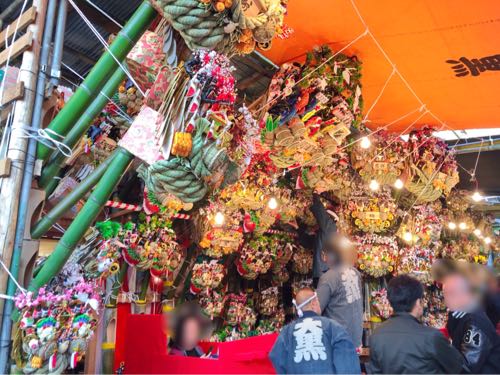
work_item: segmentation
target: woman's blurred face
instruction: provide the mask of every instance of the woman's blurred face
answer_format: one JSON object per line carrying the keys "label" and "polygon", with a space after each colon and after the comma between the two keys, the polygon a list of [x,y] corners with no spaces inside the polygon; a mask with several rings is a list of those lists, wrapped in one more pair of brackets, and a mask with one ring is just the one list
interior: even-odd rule
{"label": "woman's blurred face", "polygon": [[182,345],[184,350],[192,350],[198,343],[200,339],[201,330],[200,329],[200,324],[196,318],[188,318],[184,323],[183,332],[182,337],[183,337],[182,341]]}

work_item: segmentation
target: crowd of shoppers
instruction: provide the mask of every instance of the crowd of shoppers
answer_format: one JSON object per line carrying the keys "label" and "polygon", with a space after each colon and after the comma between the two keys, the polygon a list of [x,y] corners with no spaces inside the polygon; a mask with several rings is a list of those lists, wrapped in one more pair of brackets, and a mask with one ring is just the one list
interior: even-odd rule
{"label": "crowd of shoppers", "polygon": [[[460,267],[450,263],[439,265],[435,278],[442,286],[444,301],[449,311],[449,315],[445,332],[423,325],[421,321],[425,306],[423,285],[416,279],[408,275],[402,275],[392,278],[387,286],[388,298],[394,314],[370,336],[370,359],[365,369],[366,373],[381,374],[400,374],[463,373],[500,374],[500,339],[497,328],[500,318],[500,297],[497,279],[485,267],[474,265]],[[363,308],[360,275],[354,267],[357,252],[348,240],[337,234],[333,216],[323,205],[319,197],[315,195],[311,209],[317,219],[319,230],[316,241],[313,272],[317,280],[317,291],[305,287],[299,291],[294,302],[299,317],[282,330],[270,354],[270,358],[277,372],[285,374],[292,373],[314,374],[321,373],[361,373],[361,368],[354,348],[360,347],[363,325]]]}

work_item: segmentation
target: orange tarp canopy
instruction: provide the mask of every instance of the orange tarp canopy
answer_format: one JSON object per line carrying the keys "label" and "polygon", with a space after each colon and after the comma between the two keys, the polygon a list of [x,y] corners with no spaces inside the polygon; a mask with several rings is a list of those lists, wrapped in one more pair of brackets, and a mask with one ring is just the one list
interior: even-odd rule
{"label": "orange tarp canopy", "polygon": [[[316,45],[329,44],[335,52],[346,46],[368,28],[373,37],[368,33],[344,51],[347,55],[357,55],[363,63],[362,91],[365,102],[364,107],[365,114],[380,93],[392,72],[393,68],[376,43],[382,48],[415,93],[415,96],[397,73],[391,78],[385,90],[369,115],[367,125],[372,128],[383,126],[420,107],[422,102],[430,112],[414,123],[420,126],[427,124],[443,130],[500,127],[500,0],[378,0],[289,0],[285,23],[295,31],[286,39],[275,39],[270,51],[264,54],[277,64],[303,58],[304,54]],[[417,111],[391,126],[391,131],[403,131],[421,115]]]}

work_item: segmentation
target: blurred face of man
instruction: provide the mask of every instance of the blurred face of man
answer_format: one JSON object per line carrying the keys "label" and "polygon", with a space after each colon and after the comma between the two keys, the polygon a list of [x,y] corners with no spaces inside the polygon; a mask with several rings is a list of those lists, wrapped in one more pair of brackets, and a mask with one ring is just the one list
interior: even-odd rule
{"label": "blurred face of man", "polygon": [[185,321],[183,329],[183,334],[182,345],[185,350],[192,350],[198,343],[200,339],[200,324],[196,318],[190,318]]}
{"label": "blurred face of man", "polygon": [[357,260],[357,250],[354,244],[345,236],[339,233],[334,233],[329,239],[326,248],[322,251],[323,259],[328,265],[330,267],[340,263],[341,264],[349,266],[353,266]]}
{"label": "blurred face of man", "polygon": [[471,291],[469,282],[463,276],[459,275],[451,275],[446,277],[443,281],[443,293],[444,301],[447,307],[452,311],[463,311],[472,306],[474,302],[474,297]]}

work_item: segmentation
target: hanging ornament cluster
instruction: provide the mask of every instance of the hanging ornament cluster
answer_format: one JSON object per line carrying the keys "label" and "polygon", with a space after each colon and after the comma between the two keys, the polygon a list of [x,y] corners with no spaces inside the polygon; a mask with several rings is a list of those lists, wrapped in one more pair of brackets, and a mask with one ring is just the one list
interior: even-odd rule
{"label": "hanging ornament cluster", "polygon": [[417,203],[424,202],[431,202],[437,199],[443,195],[448,195],[453,187],[459,182],[458,167],[453,154],[445,142],[438,138],[432,135],[433,130],[428,128],[410,132],[409,141],[408,139],[409,157],[408,179],[405,184],[407,190],[413,194]]}
{"label": "hanging ornament cluster", "polygon": [[203,291],[208,291],[211,289],[217,289],[221,284],[226,272],[224,265],[214,260],[206,261],[208,260],[203,260],[203,261],[195,263],[192,270],[190,290],[192,294],[197,294]]}
{"label": "hanging ornament cluster", "polygon": [[370,276],[375,277],[380,277],[393,272],[395,268],[399,251],[395,237],[391,236],[382,236],[375,234],[367,234],[354,237],[354,242],[358,244],[358,265],[361,271]]}
{"label": "hanging ornament cluster", "polygon": [[355,145],[351,151],[351,162],[353,167],[359,174],[364,181],[368,183],[372,180],[375,180],[381,184],[392,185],[399,178],[401,178],[405,170],[405,159],[401,157],[404,153],[405,149],[405,143],[398,135],[389,135],[388,133],[381,131],[370,136],[371,147],[366,148],[362,142]]}
{"label": "hanging ornament cluster", "polygon": [[[356,59],[340,55],[333,57],[332,52],[328,47],[321,47],[309,54],[304,66],[295,63],[283,65],[278,73],[274,76],[269,89],[268,102],[272,104],[268,110],[268,116],[263,126],[261,141],[270,151],[270,158],[276,167],[284,169],[308,168],[300,176],[298,185],[304,175],[309,174],[308,186],[314,187],[314,180],[321,180],[321,169],[331,165],[340,146],[350,133],[350,127],[359,122],[361,98],[361,92],[359,83],[360,73],[360,65]],[[319,175],[314,176],[315,167]]]}
{"label": "hanging ornament cluster", "polygon": [[209,289],[209,290],[201,292],[198,299],[203,312],[209,317],[213,319],[222,315],[225,305],[226,299],[222,291],[218,291],[214,289]]}
{"label": "hanging ornament cluster", "polygon": [[292,261],[293,259],[292,267],[293,271],[299,274],[303,275],[307,275],[312,271],[313,261],[313,255],[311,251],[301,246],[295,246]]}
{"label": "hanging ornament cluster", "polygon": [[363,190],[359,190],[349,198],[345,207],[346,215],[352,222],[356,230],[369,233],[382,233],[386,232],[395,225],[397,217],[397,206],[394,200],[386,191],[382,191],[376,194],[368,195],[364,195]]}
{"label": "hanging ornament cluster", "polygon": [[15,298],[15,306],[20,312],[20,317],[17,334],[14,338],[13,351],[17,368],[26,373],[62,373],[68,368],[74,369],[85,354],[89,341],[92,336],[97,325],[97,316],[102,299],[95,282],[85,280],[80,266],[69,262],[58,276],[45,287],[39,289],[37,296],[30,292],[18,294]]}
{"label": "hanging ornament cluster", "polygon": [[193,206],[191,203],[184,203],[178,198],[172,194],[167,194],[163,196],[163,201],[158,201],[154,194],[148,192],[146,187],[143,194],[143,210],[147,215],[158,214],[162,215],[163,217],[170,218],[177,214],[182,210],[187,211],[191,210]]}
{"label": "hanging ornament cluster", "polygon": [[119,223],[111,221],[97,223],[96,227],[104,239],[97,256],[96,263],[97,270],[102,273],[116,273],[119,268],[119,262],[121,258],[130,265],[142,271],[149,271],[155,277],[166,277],[177,270],[181,263],[183,255],[179,245],[175,240],[176,234],[170,227],[170,222],[157,215],[148,216],[142,215],[137,223],[127,222],[123,226]]}
{"label": "hanging ornament cluster", "polygon": [[199,244],[205,255],[215,258],[221,258],[221,257],[238,251],[243,241],[243,232],[240,226],[241,216],[238,212],[228,210],[221,204],[211,202],[208,206],[200,210],[202,220],[202,239]]}
{"label": "hanging ornament cluster", "polygon": [[[169,85],[165,100],[162,105],[159,122],[155,133],[159,136],[156,142],[159,146],[158,155],[152,159],[149,167],[143,166],[138,170],[140,176],[145,182],[148,190],[159,202],[163,202],[170,193],[185,203],[194,203],[203,199],[209,190],[224,184],[230,184],[236,181],[240,173],[237,165],[229,159],[225,149],[219,141],[231,130],[232,122],[227,118],[232,112],[236,94],[232,67],[227,57],[216,52],[194,51],[189,61],[179,68]],[[122,146],[128,149],[135,149],[136,140],[132,138]],[[149,158],[142,157],[145,161]]]}
{"label": "hanging ornament cluster", "polygon": [[126,81],[119,86],[118,93],[118,101],[120,105],[124,107],[127,114],[133,116],[137,114],[140,110],[143,104],[144,99],[141,93],[134,85],[131,81]]}
{"label": "hanging ornament cluster", "polygon": [[422,319],[424,323],[428,326],[434,327],[439,329],[446,326],[446,322],[448,318],[448,309],[444,303],[444,299],[441,290],[436,287],[432,287],[426,291],[423,302],[424,310],[424,314]]}
{"label": "hanging ornament cluster", "polygon": [[227,304],[224,316],[224,326],[211,337],[210,341],[228,341],[237,340],[251,335],[257,321],[257,315],[246,294],[236,294],[232,293],[227,295]]}
{"label": "hanging ornament cluster", "polygon": [[257,279],[258,275],[267,273],[271,268],[276,258],[276,247],[270,247],[268,237],[263,236],[252,239],[244,244],[243,248],[241,249],[239,258],[236,261],[236,267],[238,272],[243,278],[251,280]]}
{"label": "hanging ornament cluster", "polygon": [[276,314],[278,310],[279,300],[278,287],[272,287],[267,289],[262,290],[260,294],[259,313],[266,316],[271,316]]}
{"label": "hanging ornament cluster", "polygon": [[396,271],[397,274],[410,274],[426,284],[432,283],[432,279],[430,273],[432,265],[435,259],[435,250],[426,246],[414,245],[409,247],[401,248]]}
{"label": "hanging ornament cluster", "polygon": [[348,160],[348,156],[346,152],[340,150],[332,156],[332,162],[328,165],[321,167],[314,166],[307,168],[303,168],[299,181],[302,181],[303,186],[313,189],[318,193],[329,192],[340,199],[343,200],[347,199],[351,194],[355,185],[353,181],[355,180]]}
{"label": "hanging ornament cluster", "polygon": [[432,206],[428,205],[421,205],[417,206],[414,206],[411,211],[406,213],[405,218],[399,227],[396,235],[397,235],[403,244],[415,244],[417,243],[424,246],[438,247],[443,225],[442,222],[442,217],[438,216]]}
{"label": "hanging ornament cluster", "polygon": [[388,319],[392,315],[393,311],[391,306],[387,297],[387,289],[383,288],[381,289],[372,291],[370,297],[370,301],[372,309],[372,321],[379,321]]}
{"label": "hanging ornament cluster", "polygon": [[256,329],[256,334],[260,335],[273,333],[280,332],[285,324],[285,311],[281,308],[271,316],[269,317],[266,316],[261,318],[258,323]]}

